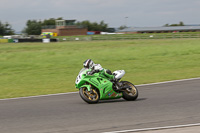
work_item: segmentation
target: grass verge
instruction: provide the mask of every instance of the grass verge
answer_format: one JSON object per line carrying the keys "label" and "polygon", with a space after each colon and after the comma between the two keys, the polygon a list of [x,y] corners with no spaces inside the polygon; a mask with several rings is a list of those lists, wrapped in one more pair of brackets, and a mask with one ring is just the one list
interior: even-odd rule
{"label": "grass verge", "polygon": [[127,72],[123,79],[133,82],[135,84],[140,84],[164,81],[179,79],[191,78],[200,76],[200,39],[166,39],[162,40],[140,40],[118,41],[102,41],[78,42],[48,43],[50,44],[34,43],[8,44],[0,44],[0,98],[8,98],[28,96],[39,95],[77,91],[74,86],[74,82],[79,71],[82,67],[82,62],[91,57],[95,63],[99,63],[105,68],[112,70],[124,69]]}

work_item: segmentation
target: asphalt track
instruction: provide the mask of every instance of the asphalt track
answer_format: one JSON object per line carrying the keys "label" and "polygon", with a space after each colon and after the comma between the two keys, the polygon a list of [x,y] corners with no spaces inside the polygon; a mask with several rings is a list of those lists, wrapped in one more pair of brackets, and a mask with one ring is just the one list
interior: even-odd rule
{"label": "asphalt track", "polygon": [[122,99],[102,101],[98,104],[87,104],[80,98],[78,93],[48,96],[14,99],[0,100],[0,133],[97,133],[119,131],[123,131],[135,129],[141,129],[148,128],[169,126],[191,124],[196,123],[200,123],[200,78],[188,80],[158,84],[146,85],[138,86],[139,94],[138,100],[134,101],[126,101]]}

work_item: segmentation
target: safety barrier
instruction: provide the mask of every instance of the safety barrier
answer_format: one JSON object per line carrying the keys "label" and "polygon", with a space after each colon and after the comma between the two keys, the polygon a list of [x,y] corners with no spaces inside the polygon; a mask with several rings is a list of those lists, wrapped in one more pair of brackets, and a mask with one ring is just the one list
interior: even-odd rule
{"label": "safety barrier", "polygon": [[8,43],[8,39],[0,39],[0,43]]}
{"label": "safety barrier", "polygon": [[56,42],[59,40],[55,39],[0,39],[0,43],[16,43],[21,42],[19,43],[28,42]]}

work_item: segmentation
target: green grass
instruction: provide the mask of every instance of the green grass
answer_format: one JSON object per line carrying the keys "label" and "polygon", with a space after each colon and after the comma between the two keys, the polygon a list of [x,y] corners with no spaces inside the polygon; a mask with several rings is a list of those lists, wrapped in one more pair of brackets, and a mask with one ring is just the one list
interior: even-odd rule
{"label": "green grass", "polygon": [[169,39],[167,40],[163,39],[161,40],[140,40],[118,41],[101,41],[79,42],[74,42],[52,43],[47,44],[39,43],[4,44],[0,44],[0,98],[7,98],[29,96],[77,91],[74,86],[74,82],[79,71],[82,67],[82,62],[89,58],[93,59],[95,63],[100,63],[105,68],[113,70],[123,69],[127,72],[123,79],[133,82],[135,84],[140,84],[164,81],[179,79],[191,78],[200,76],[200,39]]}

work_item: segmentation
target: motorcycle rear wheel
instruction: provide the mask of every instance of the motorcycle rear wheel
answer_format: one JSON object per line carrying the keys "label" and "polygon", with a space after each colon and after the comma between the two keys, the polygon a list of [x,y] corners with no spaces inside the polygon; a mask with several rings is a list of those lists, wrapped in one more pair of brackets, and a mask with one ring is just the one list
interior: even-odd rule
{"label": "motorcycle rear wheel", "polygon": [[125,100],[129,101],[133,101],[137,99],[138,95],[138,91],[136,87],[131,83],[127,81],[123,81],[123,84],[126,85],[130,86],[131,88],[132,89],[128,88],[127,89],[123,91],[123,96],[122,96]]}
{"label": "motorcycle rear wheel", "polygon": [[99,99],[99,95],[97,91],[94,89],[92,89],[92,93],[89,91],[88,90],[86,87],[82,87],[84,88],[80,88],[79,93],[82,99],[86,102],[90,104],[97,103],[98,103]]}

